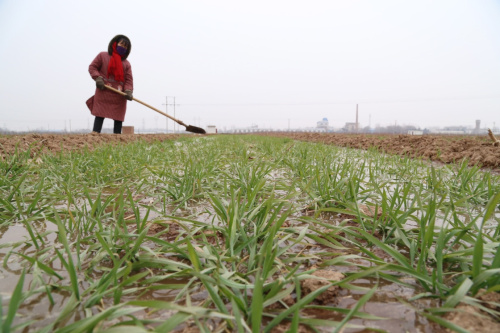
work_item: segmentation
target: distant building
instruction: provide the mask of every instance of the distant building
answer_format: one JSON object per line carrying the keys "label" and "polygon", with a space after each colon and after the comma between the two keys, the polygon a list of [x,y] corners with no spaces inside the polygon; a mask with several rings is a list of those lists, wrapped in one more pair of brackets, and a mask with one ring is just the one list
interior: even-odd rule
{"label": "distant building", "polygon": [[207,125],[207,128],[206,133],[209,134],[215,134],[217,133],[217,129],[215,125]]}
{"label": "distant building", "polygon": [[423,135],[424,133],[423,131],[419,130],[409,130],[407,134],[410,135]]}
{"label": "distant building", "polygon": [[329,126],[329,122],[327,118],[323,118],[322,120],[317,122],[317,128],[322,129],[323,129],[327,130]]}
{"label": "distant building", "polygon": [[481,120],[476,120],[476,122],[475,120],[476,126],[473,132],[475,134],[477,134],[481,132],[480,126]]}
{"label": "distant building", "polygon": [[355,122],[347,122],[344,127],[344,130],[348,132],[356,132],[357,128],[357,123]]}

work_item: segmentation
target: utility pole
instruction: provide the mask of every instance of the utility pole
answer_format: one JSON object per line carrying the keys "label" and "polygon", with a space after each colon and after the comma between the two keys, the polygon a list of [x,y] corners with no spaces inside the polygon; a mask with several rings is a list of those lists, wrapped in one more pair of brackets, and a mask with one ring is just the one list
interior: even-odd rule
{"label": "utility pole", "polygon": [[[174,107],[174,118],[176,118],[176,109],[175,96],[173,97],[174,101],[174,105],[173,103]],[[176,133],[176,129],[175,131],[176,125],[174,121],[174,133]],[[177,131],[178,129],[178,124],[177,126]]]}
{"label": "utility pole", "polygon": [[[166,114],[168,114],[168,96],[166,96],[166,103],[162,104],[165,105],[166,109]],[[168,117],[166,117],[166,132],[168,135]]]}
{"label": "utility pole", "polygon": [[[176,116],[176,109],[175,96],[166,96],[166,103],[162,104],[166,106],[167,113],[168,115],[168,105],[173,105],[174,107],[174,119]],[[173,104],[168,104],[168,97],[173,98],[174,100]],[[176,125],[174,121],[173,128],[173,132],[176,133]],[[168,119],[167,121],[167,134],[168,132]]]}

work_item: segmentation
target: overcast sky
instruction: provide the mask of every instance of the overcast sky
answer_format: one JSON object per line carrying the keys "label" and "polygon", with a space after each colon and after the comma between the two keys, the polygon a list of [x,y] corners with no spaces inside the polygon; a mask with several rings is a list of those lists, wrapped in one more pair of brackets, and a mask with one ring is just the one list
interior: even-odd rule
{"label": "overcast sky", "polygon": [[[70,128],[91,128],[94,120],[84,102],[94,94],[95,84],[88,72],[88,66],[98,53],[106,50],[110,39],[118,34],[127,35],[133,43],[129,58],[134,76],[134,97],[164,111],[167,96],[176,97],[176,117],[188,124],[204,127],[211,123],[220,128],[257,126],[278,128],[313,127],[323,118],[328,118],[332,127],[341,128],[347,122],[354,122],[357,103],[361,126],[413,125],[423,127],[457,125],[474,126],[476,118],[481,120],[481,127],[500,127],[500,0],[256,0],[248,1],[226,0],[112,1],[0,0],[0,126],[16,130]],[[124,126],[167,127],[165,117],[135,102],[129,102]],[[112,127],[112,120],[106,120],[103,127]],[[167,112],[174,113],[171,104]]]}

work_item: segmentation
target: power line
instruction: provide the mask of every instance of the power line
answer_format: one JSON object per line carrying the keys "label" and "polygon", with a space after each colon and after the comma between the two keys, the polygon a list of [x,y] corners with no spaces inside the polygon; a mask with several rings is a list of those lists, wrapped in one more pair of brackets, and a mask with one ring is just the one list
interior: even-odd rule
{"label": "power line", "polygon": [[418,102],[441,101],[475,100],[480,99],[500,99],[500,96],[478,96],[476,97],[463,97],[441,98],[410,99],[377,100],[352,100],[329,102],[314,102],[292,103],[191,103],[175,104],[178,106],[319,106],[328,105],[351,104],[361,103],[366,104],[389,103],[399,103]]}

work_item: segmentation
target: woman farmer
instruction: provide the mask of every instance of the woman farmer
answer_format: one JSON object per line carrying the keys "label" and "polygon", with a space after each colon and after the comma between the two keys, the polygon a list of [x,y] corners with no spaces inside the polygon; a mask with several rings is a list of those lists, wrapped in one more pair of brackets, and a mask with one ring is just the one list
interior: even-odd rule
{"label": "woman farmer", "polygon": [[[95,116],[93,132],[100,133],[102,129],[104,118],[109,118],[114,120],[114,134],[121,134],[122,126],[125,116],[127,99],[132,101],[133,81],[131,66],[128,60],[126,60],[131,50],[131,43],[128,37],[121,35],[117,35],[110,41],[107,52],[103,52],[99,53],[89,66],[89,71],[90,75],[96,82],[96,87],[95,95],[90,98],[86,103],[90,110],[91,114]],[[126,93],[126,97],[105,88],[104,84]]]}

